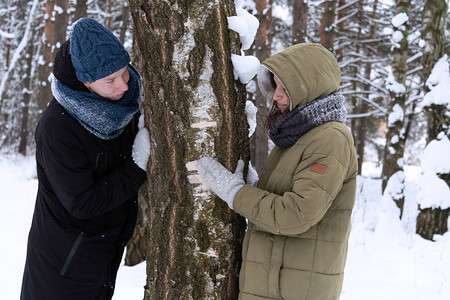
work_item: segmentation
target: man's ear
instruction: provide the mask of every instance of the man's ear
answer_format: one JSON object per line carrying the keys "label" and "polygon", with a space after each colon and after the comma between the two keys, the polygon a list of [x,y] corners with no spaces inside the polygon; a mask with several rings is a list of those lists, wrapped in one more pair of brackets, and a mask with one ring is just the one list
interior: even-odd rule
{"label": "man's ear", "polygon": [[91,82],[86,82],[82,81],[82,82],[86,87],[87,88],[89,89],[90,87]]}

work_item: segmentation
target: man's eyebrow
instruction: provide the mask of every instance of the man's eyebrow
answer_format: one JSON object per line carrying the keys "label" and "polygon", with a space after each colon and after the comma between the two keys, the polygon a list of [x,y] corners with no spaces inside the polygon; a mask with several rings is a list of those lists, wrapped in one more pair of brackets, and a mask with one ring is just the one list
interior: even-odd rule
{"label": "man's eyebrow", "polygon": [[[118,74],[114,76],[110,75],[106,77],[105,76],[105,80],[109,80],[114,79],[118,77],[122,76],[123,73],[119,73],[121,74]],[[126,67],[125,71],[128,71],[128,65],[127,68]]]}

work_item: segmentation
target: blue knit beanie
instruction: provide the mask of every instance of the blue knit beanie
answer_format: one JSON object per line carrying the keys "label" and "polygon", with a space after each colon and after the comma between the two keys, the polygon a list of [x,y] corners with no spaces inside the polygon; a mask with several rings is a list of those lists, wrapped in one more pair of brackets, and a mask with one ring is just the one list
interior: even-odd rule
{"label": "blue knit beanie", "polygon": [[71,58],[78,80],[86,82],[93,82],[99,79],[104,78],[128,65],[131,61],[128,53],[121,42],[115,37],[113,33],[98,22],[89,18],[81,18],[73,26],[70,36],[70,52]]}

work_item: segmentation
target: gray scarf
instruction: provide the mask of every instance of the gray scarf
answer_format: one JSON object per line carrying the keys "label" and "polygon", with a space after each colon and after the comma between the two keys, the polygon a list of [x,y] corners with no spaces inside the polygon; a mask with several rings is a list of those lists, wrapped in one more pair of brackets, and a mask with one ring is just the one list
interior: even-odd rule
{"label": "gray scarf", "polygon": [[128,70],[130,75],[130,79],[128,83],[128,90],[120,100],[115,101],[104,98],[94,93],[75,90],[67,86],[54,77],[52,83],[52,92],[56,100],[85,128],[90,132],[99,138],[105,140],[110,140],[119,136],[127,125],[132,119],[134,115],[139,109],[139,103],[142,86],[140,73],[130,64]]}
{"label": "gray scarf", "polygon": [[345,123],[347,112],[345,106],[345,98],[339,91],[322,98],[319,98],[305,105],[296,108],[291,111],[281,115],[274,120],[270,125],[269,130],[269,135],[271,139],[278,147],[287,148],[295,144],[300,137],[310,130],[318,126],[327,122],[334,121]]}

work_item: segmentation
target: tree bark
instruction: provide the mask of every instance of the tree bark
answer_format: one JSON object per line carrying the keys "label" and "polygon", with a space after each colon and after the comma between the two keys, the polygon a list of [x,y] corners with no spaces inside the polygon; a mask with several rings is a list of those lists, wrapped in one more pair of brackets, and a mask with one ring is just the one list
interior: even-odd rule
{"label": "tree bark", "polygon": [[[355,141],[358,158],[358,174],[361,174],[365,151],[367,135],[367,127],[368,119],[364,117],[360,118],[356,121],[357,126],[356,131],[356,137]],[[365,65],[364,73],[364,77],[369,83],[371,80],[372,68],[372,64],[369,59],[373,56],[371,49],[374,43],[368,43],[368,51],[366,55],[368,59]],[[367,112],[369,107],[366,101],[357,101],[358,105],[357,109],[358,113],[362,113]],[[378,0],[374,0],[371,18],[375,19],[377,18]],[[370,34],[372,37],[375,36],[376,30],[376,23],[372,22],[370,26]],[[367,92],[370,91],[370,84],[363,84],[363,90]],[[362,14],[360,19],[362,19]]]}
{"label": "tree bark", "polygon": [[[346,14],[346,10],[347,9],[343,8],[346,4],[346,0],[339,0],[338,3],[338,7],[339,11],[338,14],[337,19],[340,20],[338,24],[337,23],[337,27],[341,33],[345,31],[346,23],[345,19],[344,18]],[[338,49],[334,52],[336,52],[336,56],[337,60],[339,63],[342,62],[343,58],[343,48],[338,46]]]}
{"label": "tree bark", "polygon": [[[398,181],[396,190],[391,192],[391,196],[394,200],[400,209],[400,218],[402,217],[404,200],[404,182],[403,163],[405,139],[404,133],[405,121],[405,112],[406,90],[402,92],[390,90],[390,101],[388,107],[388,126],[386,136],[386,142],[385,155],[382,172],[382,188],[384,192],[389,180],[395,173]],[[408,42],[409,20],[397,28],[394,25],[394,31],[400,31],[403,36],[400,42],[393,48],[392,55],[392,61],[391,66],[393,76],[396,82],[404,86],[406,81]],[[410,0],[396,0],[395,15],[402,13],[409,15]],[[394,118],[395,122],[391,120],[394,110],[399,114],[401,110],[402,117]]]}
{"label": "tree bark", "polygon": [[76,3],[75,8],[75,12],[73,18],[73,22],[77,21],[78,19],[83,18],[87,16],[87,0],[77,0]]}
{"label": "tree bark", "polygon": [[[259,175],[262,173],[268,156],[268,136],[265,129],[265,123],[269,112],[268,103],[271,99],[266,99],[260,90],[258,86],[256,86],[255,99],[254,103],[258,110],[256,116],[256,126],[255,131],[250,140],[250,147],[251,161],[253,166]],[[254,46],[254,53],[257,58],[262,61],[269,57],[271,53],[273,34],[272,12],[273,0],[255,0],[255,4],[257,13],[256,16],[260,23],[255,39]]]}
{"label": "tree bark", "polygon": [[149,216],[149,202],[147,196],[149,193],[148,189],[148,185],[144,184],[142,188],[139,190],[138,197],[138,216],[134,232],[130,240],[127,244],[125,260],[125,265],[129,266],[133,266],[138,264],[145,260],[146,260],[147,244]]}
{"label": "tree bark", "polygon": [[[32,90],[31,78],[32,74],[33,52],[34,48],[32,42],[28,44],[26,54],[26,74],[23,80],[23,93],[21,119],[21,121],[18,151],[21,154],[25,156],[27,153],[27,149],[29,132],[28,127],[29,129],[29,106]],[[34,31],[31,37],[31,41],[33,41]]]}
{"label": "tree bark", "polygon": [[[66,34],[68,18],[67,12],[68,4],[68,0],[48,0],[45,4],[45,10],[44,21],[45,19],[44,31],[41,40],[41,46],[38,70],[38,79],[37,96],[38,120],[52,98],[51,89],[49,78],[50,74],[51,74],[54,57],[61,44],[66,41]],[[55,11],[55,4],[57,8]]]}
{"label": "tree bark", "polygon": [[[361,124],[360,119],[352,118],[351,121],[352,134],[354,139],[355,147],[357,151],[358,163],[358,174],[360,175],[362,171],[362,165],[364,158],[364,143],[360,141],[365,139],[365,124]],[[358,5],[360,9],[358,11],[358,17],[359,23],[357,32],[353,39],[360,40],[362,35],[362,26],[361,22],[363,18],[364,11],[362,8],[363,4],[362,1],[358,1]],[[351,99],[352,108],[355,115],[363,111],[361,107],[361,102],[356,95],[353,95]],[[361,62],[354,62],[352,69],[352,77],[356,78],[360,71],[361,67]],[[352,80],[352,90],[356,91],[359,89],[360,83],[356,80]],[[358,56],[361,51],[361,47],[358,42],[355,47],[355,52]],[[342,59],[342,56],[338,56],[338,59]]]}
{"label": "tree bark", "polygon": [[122,9],[122,15],[121,17],[122,21],[121,25],[120,30],[119,40],[123,43],[125,43],[126,32],[127,32],[129,24],[129,16],[130,12],[129,11],[129,7],[127,2],[124,2]]}
{"label": "tree bark", "polygon": [[[129,266],[135,265],[147,259],[146,258],[148,244],[147,242],[149,221],[148,217],[151,213],[149,205],[148,193],[149,195],[148,184],[144,184],[141,188],[138,194],[138,216],[137,221],[132,238],[130,240],[127,245],[125,264]],[[133,37],[132,58],[132,64],[139,70],[144,70],[144,62],[143,57],[140,52],[135,38]],[[135,37],[138,35],[134,34],[133,36]]]}
{"label": "tree bark", "polygon": [[[447,11],[448,5],[445,0],[429,0],[425,1],[422,19],[422,38],[426,41],[426,46],[424,49],[422,58],[424,83],[426,82],[435,64],[445,53],[445,33],[447,17]],[[445,132],[449,124],[450,126],[449,117],[445,115],[447,111],[445,107],[446,106],[435,105],[424,108],[427,114],[428,124],[428,142],[437,138],[438,134],[443,131]],[[428,87],[424,85],[425,92],[429,91]]]}
{"label": "tree bark", "polygon": [[248,127],[245,114],[245,88],[235,81],[230,57],[232,48],[235,53],[239,52],[238,36],[227,29],[227,15],[235,15],[233,1],[219,1],[193,0],[173,4],[161,1],[129,1],[138,48],[144,62],[142,70],[145,99],[143,103],[147,126],[151,133],[152,153],[149,164],[148,198],[150,211],[148,217],[147,283],[145,289],[145,299],[238,299],[238,275],[241,259],[241,244],[246,225],[245,220],[231,210],[200,183],[195,167],[198,157],[207,154],[215,157],[229,169],[233,171],[240,156],[248,162]]}
{"label": "tree bark", "polygon": [[[446,18],[448,7],[447,1],[443,0],[426,0],[424,6],[422,20],[422,37],[426,43],[422,59],[423,69],[422,73],[425,84],[437,61],[445,54],[445,40]],[[432,240],[434,234],[442,234],[448,231],[448,219],[450,212],[449,208],[444,209],[440,208],[433,209],[429,208],[421,208],[419,205],[419,214],[417,218],[416,228],[416,232],[426,239]],[[428,124],[428,132],[427,143],[436,139],[439,133],[444,132],[450,137],[448,129],[450,126],[450,119],[446,105],[431,105],[424,108],[427,116]],[[450,185],[450,173],[438,174],[440,178]],[[425,93],[429,91],[428,87],[424,84]]]}
{"label": "tree bark", "polygon": [[306,37],[307,37],[308,13],[308,2],[304,0],[294,0],[292,18],[293,16],[292,35],[292,44],[303,43],[307,41]]}
{"label": "tree bark", "polygon": [[332,0],[330,1],[326,1],[323,3],[324,9],[321,20],[319,37],[320,35],[320,43],[326,48],[332,52],[334,52],[334,39],[335,35],[334,24],[336,12],[336,0]]}
{"label": "tree bark", "polygon": [[420,235],[424,238],[429,240],[433,240],[434,234],[445,234],[448,230],[448,226],[447,221],[450,214],[450,208],[444,209],[445,210],[440,209],[424,208],[422,209],[419,204],[419,213],[417,218],[416,229],[416,233]]}

